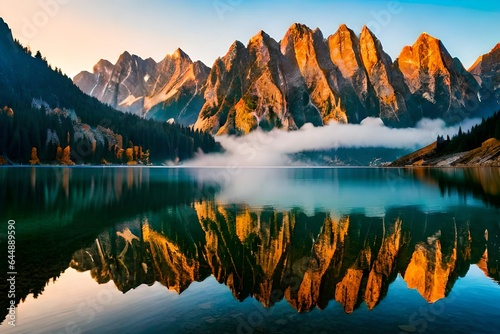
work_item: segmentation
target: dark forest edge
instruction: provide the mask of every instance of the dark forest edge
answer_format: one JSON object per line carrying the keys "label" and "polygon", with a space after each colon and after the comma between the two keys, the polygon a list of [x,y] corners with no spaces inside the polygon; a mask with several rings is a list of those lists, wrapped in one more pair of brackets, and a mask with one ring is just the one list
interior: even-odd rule
{"label": "dark forest edge", "polygon": [[450,139],[442,136],[438,136],[437,141],[423,148],[401,158],[389,165],[393,167],[410,166],[437,166],[441,167],[454,166],[500,166],[500,111],[497,112],[484,120],[479,124],[472,127],[469,131],[465,132],[460,128],[458,133]]}
{"label": "dark forest edge", "polygon": [[221,147],[210,134],[175,124],[143,119],[134,115],[120,112],[81,92],[60,69],[53,69],[39,51],[33,56],[31,50],[12,38],[10,31],[2,20],[0,27],[0,164],[58,164],[63,165],[86,164],[155,164],[176,163],[193,157],[196,153],[220,151]]}

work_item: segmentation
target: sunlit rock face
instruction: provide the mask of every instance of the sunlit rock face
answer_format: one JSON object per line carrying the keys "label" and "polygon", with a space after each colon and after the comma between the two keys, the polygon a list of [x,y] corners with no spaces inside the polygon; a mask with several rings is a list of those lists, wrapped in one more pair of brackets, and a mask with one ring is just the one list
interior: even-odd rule
{"label": "sunlit rock face", "polygon": [[329,50],[322,33],[319,29],[313,30],[304,25],[298,24],[294,24],[288,30],[281,42],[281,52],[294,66],[294,72],[291,77],[290,84],[297,84],[297,78],[301,77],[305,85],[311,104],[316,107],[324,124],[332,120],[346,123],[348,120],[345,109],[341,105],[341,97],[338,84],[339,74],[338,70],[329,58]]}
{"label": "sunlit rock face", "polygon": [[455,122],[478,112],[479,101],[477,95],[479,87],[471,74],[466,71],[458,58],[452,58],[441,41],[427,34],[423,33],[412,46],[407,46],[403,49],[396,62],[414,101],[418,107],[413,112],[412,118],[428,117],[433,118],[441,118],[448,122]]}
{"label": "sunlit rock face", "polygon": [[194,127],[217,134],[245,134],[260,126],[264,129],[278,128],[295,129],[308,122],[318,125],[326,124],[331,121],[357,123],[368,117],[380,117],[387,125],[399,127],[413,126],[424,117],[444,119],[447,123],[455,123],[465,118],[480,114],[479,86],[471,74],[466,71],[458,59],[451,57],[441,42],[425,33],[420,36],[413,46],[405,47],[395,62],[384,52],[381,42],[367,27],[363,27],[359,36],[345,25],[341,25],[335,33],[325,38],[319,29],[313,30],[302,24],[293,24],[279,43],[262,32],[253,37],[246,46],[236,41],[226,55],[216,61],[210,74],[205,95],[206,102]]}
{"label": "sunlit rock face", "polygon": [[335,34],[328,37],[327,41],[330,52],[331,61],[336,65],[340,72],[341,91],[344,92],[344,98],[347,108],[351,110],[358,110],[350,117],[358,121],[368,116],[378,116],[377,111],[378,107],[373,88],[370,82],[361,57],[359,37],[345,25],[341,25]]}
{"label": "sunlit rock face", "polygon": [[317,125],[323,125],[322,117],[316,108],[311,104],[305,83],[296,64],[282,54],[278,43],[264,32],[261,31],[251,39],[246,47],[239,42],[235,42],[224,57],[217,59],[208,78],[205,94],[205,104],[196,123],[195,128],[217,134],[245,134],[259,127],[268,130],[273,128],[296,129],[307,122]]}
{"label": "sunlit rock face", "polygon": [[381,43],[373,33],[365,26],[360,35],[360,52],[362,61],[375,95],[378,100],[379,111],[378,115],[386,124],[391,125],[407,126],[412,124],[413,120],[408,110],[412,103],[408,88],[405,84],[401,73],[394,65],[392,60],[389,55],[385,53]]}
{"label": "sunlit rock face", "polygon": [[173,121],[218,135],[229,134],[244,135],[258,128],[268,131],[272,129],[297,130],[307,123],[321,126],[333,121],[344,123],[359,123],[367,117],[379,117],[388,125],[394,127],[413,127],[423,118],[442,118],[448,123],[456,123],[464,119],[485,115],[500,105],[499,84],[499,46],[477,60],[468,73],[457,58],[451,56],[441,41],[424,32],[412,46],[406,46],[394,62],[384,50],[382,44],[365,25],[359,34],[343,24],[331,36],[325,36],[318,28],[312,29],[302,24],[294,23],[279,42],[263,31],[258,32],[246,45],[236,40],[226,54],[215,60],[211,69],[198,61],[194,62],[180,48],[157,64],[152,58],[144,59],[126,52],[121,55],[115,65],[104,59],[95,65],[92,73],[83,71],[74,78],[74,82],[86,93],[120,110],[163,121]]}

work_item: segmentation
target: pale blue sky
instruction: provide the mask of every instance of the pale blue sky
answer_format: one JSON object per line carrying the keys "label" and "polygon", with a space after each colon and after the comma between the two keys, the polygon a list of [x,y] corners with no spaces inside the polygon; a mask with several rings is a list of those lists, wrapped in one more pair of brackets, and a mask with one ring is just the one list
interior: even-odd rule
{"label": "pale blue sky", "polygon": [[249,39],[261,29],[279,41],[292,23],[297,22],[322,30],[325,37],[335,32],[340,24],[345,23],[358,34],[365,23],[375,32],[393,59],[398,56],[403,46],[412,44],[423,31],[441,39],[451,54],[460,58],[467,68],[479,57],[500,42],[500,1],[441,1],[419,0],[382,1],[372,0],[356,1],[338,0],[334,1],[318,0],[303,1],[233,0],[172,0],[168,1],[152,0],[22,0],[1,0],[0,5],[0,14],[10,26],[16,38],[34,50],[41,50],[50,62],[72,76],[84,69],[89,71],[101,57],[114,62],[125,49],[144,58],[151,57],[158,61],[179,46],[195,60],[201,60],[211,67],[216,58],[225,54],[234,40],[239,40],[246,44]]}

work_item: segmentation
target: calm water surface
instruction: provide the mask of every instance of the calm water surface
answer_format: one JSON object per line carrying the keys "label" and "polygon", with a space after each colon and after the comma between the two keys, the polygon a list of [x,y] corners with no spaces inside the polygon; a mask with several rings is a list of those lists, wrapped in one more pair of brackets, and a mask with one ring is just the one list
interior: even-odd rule
{"label": "calm water surface", "polygon": [[[16,220],[16,327],[8,326],[8,287],[4,278],[1,283],[2,333],[365,333],[498,333],[500,324],[500,169],[247,169],[79,168],[0,168],[0,238],[2,251],[7,253],[7,220]],[[7,272],[7,264],[3,255],[2,276]]]}

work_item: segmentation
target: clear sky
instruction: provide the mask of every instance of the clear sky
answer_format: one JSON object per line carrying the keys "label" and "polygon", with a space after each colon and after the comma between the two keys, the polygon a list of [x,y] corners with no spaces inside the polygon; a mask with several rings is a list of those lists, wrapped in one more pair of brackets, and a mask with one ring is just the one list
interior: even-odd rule
{"label": "clear sky", "polygon": [[491,50],[500,40],[500,1],[436,0],[411,0],[389,1],[367,0],[311,0],[307,1],[233,0],[21,0],[0,0],[0,16],[9,24],[15,37],[34,51],[39,50],[50,62],[72,77],[82,70],[90,70],[101,57],[114,63],[122,52],[126,50],[144,58],[151,57],[158,61],[178,47],[182,48],[194,60],[201,60],[211,67],[216,58],[225,54],[234,40],[239,40],[246,44],[250,38],[262,29],[279,41],[292,23],[297,22],[321,29],[325,37],[335,32],[340,24],[345,23],[358,34],[366,23],[382,42],[385,49],[393,59],[397,57],[403,46],[413,44],[420,33],[425,32],[441,39],[452,56],[459,57],[467,68],[481,55]]}

